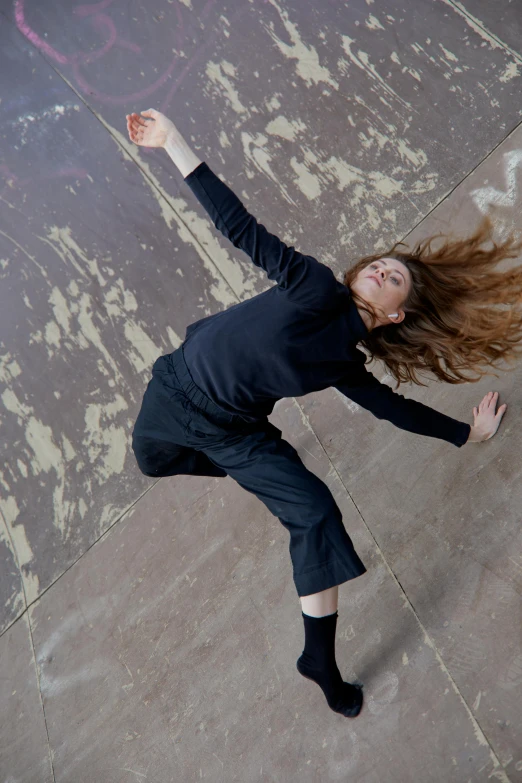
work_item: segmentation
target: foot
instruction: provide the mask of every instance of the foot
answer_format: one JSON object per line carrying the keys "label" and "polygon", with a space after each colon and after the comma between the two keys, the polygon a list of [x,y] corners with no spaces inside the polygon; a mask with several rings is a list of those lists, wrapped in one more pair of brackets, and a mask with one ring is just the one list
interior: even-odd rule
{"label": "foot", "polygon": [[329,672],[315,671],[308,667],[301,656],[296,662],[297,669],[301,675],[315,682],[320,686],[324,693],[330,708],[334,711],[348,717],[356,717],[360,713],[363,702],[363,695],[361,686],[344,682],[336,665],[334,670]]}

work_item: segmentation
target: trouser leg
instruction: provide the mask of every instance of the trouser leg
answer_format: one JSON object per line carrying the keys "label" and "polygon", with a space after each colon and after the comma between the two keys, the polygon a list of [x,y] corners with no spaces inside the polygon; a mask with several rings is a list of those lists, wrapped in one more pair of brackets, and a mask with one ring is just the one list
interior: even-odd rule
{"label": "trouser leg", "polygon": [[226,477],[226,472],[212,463],[204,453],[191,447],[186,440],[186,429],[192,413],[188,410],[184,394],[175,388],[166,388],[156,375],[149,382],[143,398],[141,408],[134,427],[132,437],[132,446],[140,471],[149,477],[162,477],[180,475],[191,475],[217,477]]}
{"label": "trouser leg", "polygon": [[215,465],[223,470],[246,490],[256,495],[281,522],[290,533],[289,549],[293,567],[293,577],[299,597],[320,592],[363,574],[366,570],[358,556],[344,527],[341,513],[330,491],[323,481],[305,467],[295,449],[281,437],[280,431],[269,423],[266,428],[228,438],[222,442],[204,447],[204,452]]}

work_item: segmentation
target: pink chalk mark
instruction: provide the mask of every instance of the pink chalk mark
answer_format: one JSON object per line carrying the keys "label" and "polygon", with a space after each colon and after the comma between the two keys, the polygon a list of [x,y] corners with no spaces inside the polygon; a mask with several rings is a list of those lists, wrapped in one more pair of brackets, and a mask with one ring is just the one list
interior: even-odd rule
{"label": "pink chalk mark", "polygon": [[24,0],[16,0],[15,5],[15,18],[17,26],[30,42],[47,56],[63,65],[75,63],[79,61],[86,63],[92,62],[107,53],[117,40],[117,32],[114,23],[108,16],[100,14],[97,18],[109,28],[109,39],[105,45],[94,52],[88,53],[82,53],[69,56],[62,54],[37,35],[37,33],[25,22],[24,7]]}
{"label": "pink chalk mark", "polygon": [[135,52],[136,53],[141,54],[142,48],[138,45],[118,37],[116,44],[123,48],[125,48]]}
{"label": "pink chalk mark", "polygon": [[74,13],[80,16],[86,16],[91,14],[100,13],[98,12],[104,10],[114,2],[114,0],[101,0],[101,2],[94,4],[85,4],[78,7],[74,9]]}
{"label": "pink chalk mark", "polygon": [[101,57],[109,51],[117,40],[117,32],[113,21],[106,14],[100,14],[95,17],[93,21],[96,26],[100,28],[104,25],[109,29],[109,38],[104,46],[92,53],[80,55],[80,61],[84,63],[90,63]]}
{"label": "pink chalk mark", "polygon": [[[202,53],[216,37],[219,31],[215,30],[201,46],[197,50],[187,63],[163,100],[160,105],[160,111],[165,112],[169,105],[172,98],[181,85],[194,62],[200,57]],[[204,19],[215,4],[216,0],[208,0],[199,18]],[[244,13],[249,10],[246,6],[236,12],[233,16],[231,22],[235,20]]]}
{"label": "pink chalk mark", "polygon": [[73,177],[82,179],[88,176],[87,170],[80,168],[69,167],[60,169],[53,173],[46,176],[46,178],[69,177]]}
{"label": "pink chalk mark", "polygon": [[[152,94],[166,82],[175,68],[180,55],[175,55],[169,66],[159,78],[152,84],[140,91],[122,96],[109,95],[101,92],[87,82],[87,81],[80,72],[77,61],[73,63],[74,76],[80,88],[86,93],[93,96],[102,103],[114,105],[122,105],[140,100]],[[176,8],[178,20],[178,28],[175,32],[175,39],[176,47],[180,49],[184,29],[182,15],[180,9]],[[213,4],[216,0],[210,0],[209,4]]]}
{"label": "pink chalk mark", "polygon": [[141,47],[125,40],[119,38],[114,22],[109,16],[100,13],[93,18],[93,25],[99,29],[97,30],[101,35],[101,27],[106,26],[109,31],[109,38],[106,44],[102,47],[94,52],[85,54],[81,53],[70,58],[69,62],[80,62],[84,64],[90,63],[98,59],[109,51],[115,43],[125,48],[128,48],[137,53],[141,53]]}
{"label": "pink chalk mark", "polygon": [[[82,90],[104,104],[122,105],[140,100],[156,92],[167,80],[175,69],[179,56],[175,56],[163,74],[151,85],[139,91],[124,96],[110,95],[97,90],[84,78],[79,69],[80,64],[92,62],[108,52],[115,43],[140,53],[141,47],[119,38],[113,21],[107,15],[100,12],[108,7],[115,0],[104,0],[96,4],[78,6],[73,12],[82,17],[96,14],[94,21],[100,25],[105,25],[109,30],[109,39],[106,44],[95,52],[87,54],[78,54],[68,57],[58,52],[39,37],[25,22],[24,11],[24,0],[15,0],[15,17],[18,28],[37,48],[60,63],[72,65],[74,76],[78,85]],[[165,111],[173,96],[182,84],[194,62],[199,58],[201,54],[216,37],[216,30],[202,46],[201,45],[184,67],[161,104],[160,110]],[[176,47],[180,49],[185,36],[184,24],[181,11],[178,6],[176,9],[178,24],[175,34]],[[208,0],[200,16],[201,21],[208,15],[215,4],[216,0]],[[249,9],[242,8],[234,15],[234,19]]]}
{"label": "pink chalk mark", "polygon": [[[68,56],[62,54],[48,44],[26,23],[24,13],[24,0],[15,0],[15,19],[18,28],[30,42],[47,56],[63,65],[72,65],[75,78],[80,88],[104,104],[121,105],[139,100],[152,94],[168,79],[175,67],[179,56],[175,56],[171,63],[161,76],[151,85],[138,92],[123,96],[108,95],[97,90],[85,80],[79,71],[79,63],[91,62],[107,52],[117,40],[117,33],[113,22],[109,17],[98,12],[109,6],[114,0],[103,0],[99,4],[79,6],[75,10],[81,17],[96,13],[103,23],[109,27],[110,35],[109,41],[100,49],[93,53]],[[180,9],[176,8],[179,28],[176,32],[176,46],[180,48],[182,38],[183,22]],[[132,48],[132,44],[121,41],[122,45]],[[207,7],[213,4],[214,0],[210,0]]]}
{"label": "pink chalk mark", "polygon": [[37,35],[29,26],[25,21],[24,12],[24,0],[15,0],[15,20],[18,28],[32,44],[49,57],[62,64],[68,64],[68,58],[57,51]]}

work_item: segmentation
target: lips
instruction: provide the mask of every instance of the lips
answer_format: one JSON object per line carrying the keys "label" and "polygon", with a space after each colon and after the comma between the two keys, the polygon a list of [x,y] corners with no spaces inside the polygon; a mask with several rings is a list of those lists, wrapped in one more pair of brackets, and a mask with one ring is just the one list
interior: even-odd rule
{"label": "lips", "polygon": [[368,276],[370,280],[371,279],[373,280],[380,286],[378,287],[382,287],[382,285],[378,278],[374,276]]}

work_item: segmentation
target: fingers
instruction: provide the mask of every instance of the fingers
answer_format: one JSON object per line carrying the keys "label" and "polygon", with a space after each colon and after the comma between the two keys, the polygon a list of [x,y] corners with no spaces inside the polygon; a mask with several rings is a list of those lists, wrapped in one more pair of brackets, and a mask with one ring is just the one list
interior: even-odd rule
{"label": "fingers", "polygon": [[492,406],[495,408],[498,400],[498,392],[490,392],[486,394],[479,405],[479,410],[482,411]]}
{"label": "fingers", "polygon": [[131,125],[135,130],[139,130],[140,128],[144,128],[148,127],[148,122],[135,113],[131,115],[127,115],[127,123]]}
{"label": "fingers", "polygon": [[[478,416],[481,413],[486,413],[486,412],[495,414],[496,408],[498,402],[499,392],[490,392],[484,396],[478,407],[473,407],[473,412],[474,416]],[[498,413],[504,414],[507,408],[507,404],[500,406]]]}
{"label": "fingers", "polygon": [[135,113],[126,116],[127,122],[127,128],[131,141],[137,144],[143,143],[144,133],[147,127],[147,123]]}

